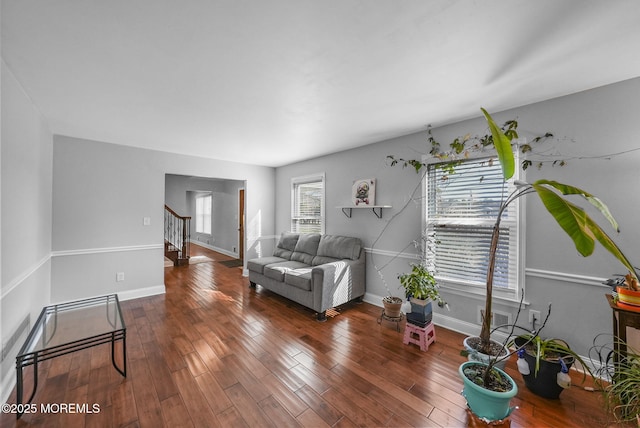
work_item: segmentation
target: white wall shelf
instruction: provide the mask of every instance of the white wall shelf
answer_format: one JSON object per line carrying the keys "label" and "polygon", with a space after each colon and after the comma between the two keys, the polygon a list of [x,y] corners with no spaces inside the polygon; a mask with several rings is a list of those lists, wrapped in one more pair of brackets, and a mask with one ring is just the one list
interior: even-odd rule
{"label": "white wall shelf", "polygon": [[349,218],[352,218],[352,209],[371,209],[374,214],[379,218],[382,218],[382,210],[386,208],[392,208],[392,206],[386,205],[364,205],[362,206],[338,206],[337,208],[341,209],[344,214]]}

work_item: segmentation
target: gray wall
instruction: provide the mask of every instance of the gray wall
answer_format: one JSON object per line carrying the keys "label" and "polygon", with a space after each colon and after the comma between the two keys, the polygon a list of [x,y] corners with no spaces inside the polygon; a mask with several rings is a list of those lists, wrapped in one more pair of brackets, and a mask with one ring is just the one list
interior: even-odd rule
{"label": "gray wall", "polygon": [[[196,243],[234,257],[238,256],[239,246],[238,219],[239,199],[239,190],[245,187],[244,181],[201,177],[166,175],[165,198],[166,204],[179,214],[192,217],[191,232],[191,240]],[[212,196],[212,202],[211,235],[195,233],[195,197],[198,192],[210,192]]]}
{"label": "gray wall", "polygon": [[[395,295],[401,295],[397,275],[408,269],[408,263],[414,260],[408,253],[415,252],[410,242],[419,237],[421,228],[421,191],[411,195],[421,179],[412,171],[388,166],[385,157],[391,155],[414,158],[428,152],[425,133],[419,133],[279,168],[276,173],[276,231],[289,230],[290,206],[290,181],[292,177],[319,172],[326,172],[327,214],[326,233],[359,236],[368,248],[367,289],[366,300],[377,305],[386,293],[384,281]],[[531,181],[542,176],[581,187],[603,198],[619,221],[622,233],[614,238],[632,261],[640,266],[640,242],[636,215],[640,210],[640,199],[637,195],[639,150],[602,160],[601,155],[618,153],[638,148],[636,123],[640,105],[640,78],[500,113],[492,112],[499,123],[512,118],[519,119],[521,135],[551,132],[557,137],[548,145],[548,153],[561,153],[571,159],[566,167],[546,167],[542,170],[529,169],[526,179]],[[586,355],[596,334],[611,332],[611,312],[603,295],[610,290],[600,285],[600,281],[616,273],[624,273],[624,268],[600,247],[588,260],[577,254],[571,242],[553,221],[535,197],[526,200],[526,292],[527,308],[545,312],[548,303],[553,302],[552,317],[544,335],[567,338],[577,351]],[[477,310],[483,298],[445,293],[452,311],[437,309],[436,320],[439,324],[470,334],[479,332]],[[376,204],[392,205],[380,220],[364,210],[355,211],[350,220],[335,206],[348,205],[352,180],[369,177],[377,178]],[[444,143],[468,133],[485,134],[487,124],[479,118],[434,129],[434,136]],[[496,301],[495,310],[516,314],[516,304],[506,301]]]}
{"label": "gray wall", "polygon": [[[0,231],[1,240],[0,263],[1,280],[0,295],[0,343],[4,346],[16,332],[21,322],[28,317],[32,326],[42,307],[49,303],[51,278],[50,273],[52,177],[52,135],[45,120],[2,60],[1,80],[2,90],[1,109],[2,117],[0,183],[1,226]],[[26,336],[28,329],[19,336],[15,345],[6,349],[7,354],[0,364],[0,401],[5,402],[15,379],[15,356]]]}
{"label": "gray wall", "polygon": [[[213,176],[233,180],[246,180],[247,197],[246,209],[249,226],[247,230],[247,257],[255,257],[266,245],[266,251],[272,250],[274,217],[273,169],[173,154],[60,136],[54,136],[53,199],[53,234],[52,301],[59,301],[114,292],[120,293],[122,299],[164,292],[163,243],[163,219],[165,196],[165,174],[197,176]],[[125,272],[125,281],[116,282],[117,272]],[[143,217],[151,217],[150,226],[143,226]]]}

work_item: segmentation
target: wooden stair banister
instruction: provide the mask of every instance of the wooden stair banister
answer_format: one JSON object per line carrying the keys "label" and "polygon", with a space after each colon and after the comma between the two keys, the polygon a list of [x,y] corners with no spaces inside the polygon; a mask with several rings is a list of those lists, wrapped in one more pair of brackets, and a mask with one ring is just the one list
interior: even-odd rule
{"label": "wooden stair banister", "polygon": [[190,253],[190,226],[191,216],[181,216],[165,204],[164,228],[165,250],[165,256],[172,260],[176,266],[189,264]]}

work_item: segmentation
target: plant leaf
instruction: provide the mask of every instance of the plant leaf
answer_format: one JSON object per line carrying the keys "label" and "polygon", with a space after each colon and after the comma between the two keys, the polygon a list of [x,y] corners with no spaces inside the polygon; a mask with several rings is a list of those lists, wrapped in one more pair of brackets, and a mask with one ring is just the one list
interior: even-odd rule
{"label": "plant leaf", "polygon": [[493,143],[496,150],[499,161],[501,165],[504,179],[507,180],[512,177],[515,171],[515,159],[512,150],[510,138],[506,136],[500,127],[495,122],[489,113],[483,108],[481,109],[489,125],[493,139]]}
{"label": "plant leaf", "polygon": [[535,190],[548,211],[555,219],[560,226],[570,237],[573,241],[577,251],[585,258],[593,253],[595,246],[595,237],[590,229],[587,225],[587,213],[581,208],[571,203],[552,190],[537,182],[531,184]]}
{"label": "plant leaf", "polygon": [[560,183],[555,181],[542,179],[535,182],[535,184],[542,184],[552,186],[564,195],[579,195],[583,197],[591,204],[599,210],[617,232],[619,232],[618,224],[606,205],[600,199],[589,193],[583,190],[573,186]]}
{"label": "plant leaf", "polygon": [[587,225],[590,229],[592,233],[601,245],[606,249],[624,265],[631,273],[637,277],[634,267],[615,243],[602,229],[599,225],[594,222],[588,215],[587,218]]}
{"label": "plant leaf", "polygon": [[592,254],[595,246],[595,239],[633,274],[637,278],[638,276],[632,264],[616,244],[596,222],[581,208],[571,203],[546,186],[550,186],[564,194],[582,196],[599,209],[617,231],[617,223],[604,203],[589,193],[575,187],[548,180],[539,180],[532,184],[546,208],[558,223],[573,240],[578,252],[585,257]]}

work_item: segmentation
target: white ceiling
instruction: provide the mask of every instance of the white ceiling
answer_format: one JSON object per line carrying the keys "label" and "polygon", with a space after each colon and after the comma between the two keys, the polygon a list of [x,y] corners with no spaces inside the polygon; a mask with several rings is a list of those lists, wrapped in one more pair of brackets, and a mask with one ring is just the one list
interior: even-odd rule
{"label": "white ceiling", "polygon": [[422,130],[430,123],[436,126],[478,116],[480,105],[494,112],[640,76],[640,0],[231,0],[1,0],[2,57],[57,134],[167,151],[269,166],[278,166]]}

